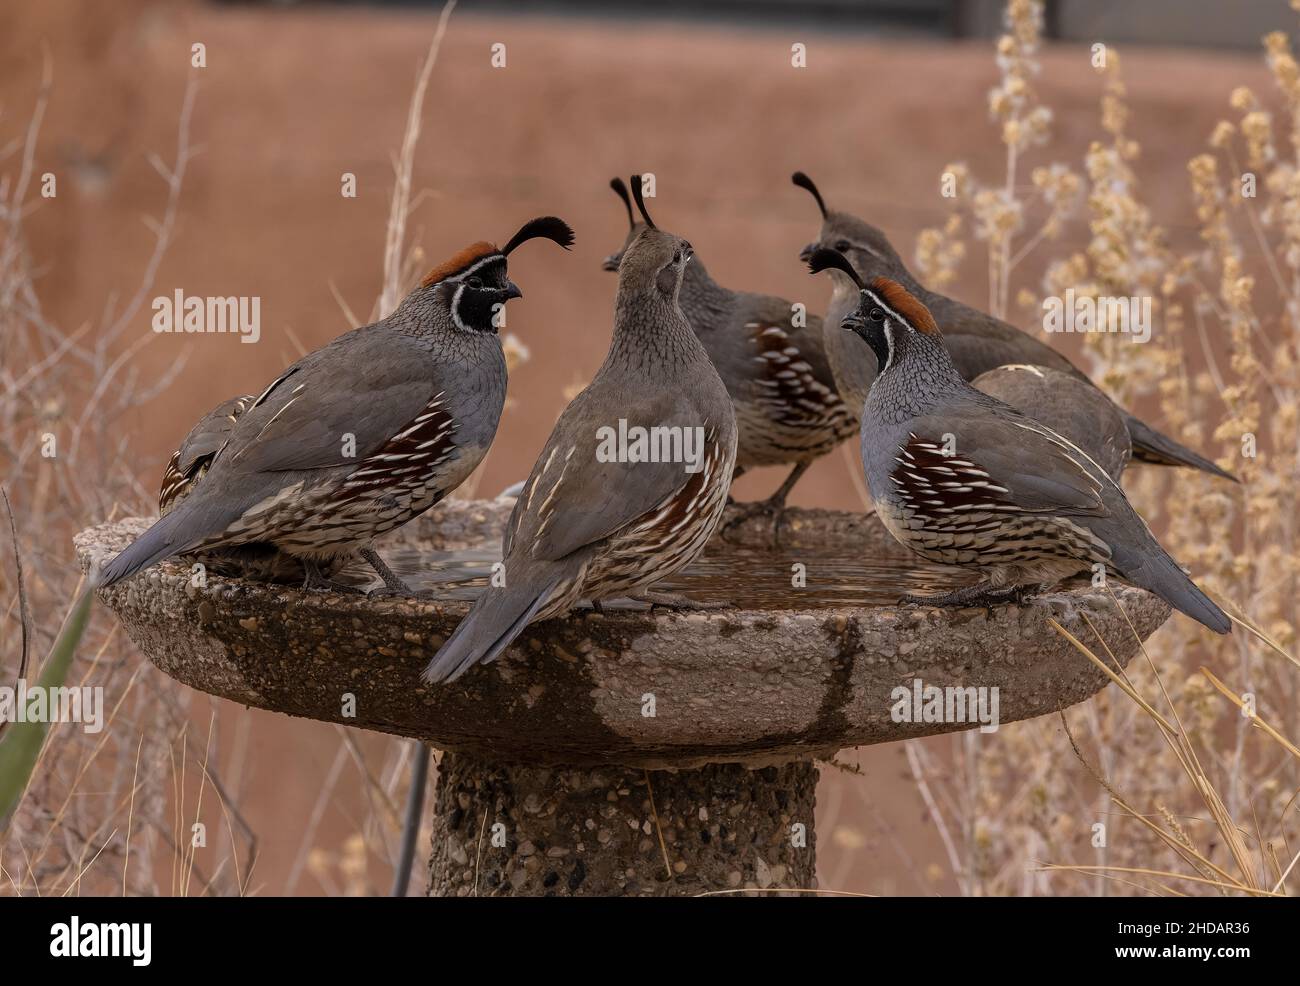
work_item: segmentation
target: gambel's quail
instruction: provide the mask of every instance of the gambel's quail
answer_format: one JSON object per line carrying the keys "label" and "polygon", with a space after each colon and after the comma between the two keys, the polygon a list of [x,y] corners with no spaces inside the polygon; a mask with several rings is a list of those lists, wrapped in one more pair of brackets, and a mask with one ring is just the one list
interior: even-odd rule
{"label": "gambel's quail", "polygon": [[100,582],[107,586],[159,561],[181,553],[264,543],[303,560],[308,588],[334,588],[321,573],[320,566],[358,553],[378,572],[389,592],[408,591],[371,548],[373,540],[427,510],[464,481],[483,458],[496,432],[506,389],[506,363],[496,331],[502,306],[522,293],[507,277],[507,257],[520,243],[541,236],[568,248],[573,233],[560,219],[545,217],[527,222],[502,249],[480,241],[430,271],[389,317],[343,335],[288,367],[236,420],[193,491],[105,567]]}
{"label": "gambel's quail", "polygon": [[842,323],[865,342],[882,368],[867,397],[862,422],[862,454],[867,482],[879,517],[895,538],[927,560],[980,570],[985,579],[977,585],[935,597],[904,597],[908,601],[936,605],[969,605],[1021,598],[1029,591],[1083,571],[1106,572],[1149,591],[1217,633],[1230,633],[1230,619],[1190,580],[1156,540],[1118,486],[1094,460],[1070,441],[1015,409],[970,387],[956,367],[929,310],[899,283],[881,276],[864,285],[843,252],[818,248],[809,260],[813,272],[833,268],[859,283],[860,302]]}
{"label": "gambel's quail", "polygon": [[668,605],[690,605],[683,598],[650,590],[652,584],[684,567],[699,555],[722,517],[736,456],[736,421],[726,389],[677,302],[683,275],[692,255],[689,242],[654,227],[643,207],[639,177],[633,177],[633,189],[646,222],[621,259],[611,347],[593,381],[565,408],[519,496],[503,537],[503,586],[488,586],[424,672],[426,682],[453,681],[474,665],[493,661],[529,623],[565,613],[582,598],[594,602],[626,595]]}
{"label": "gambel's quail", "polygon": [[[788,494],[814,460],[857,432],[858,424],[839,397],[823,348],[821,320],[801,310],[797,314],[790,302],[773,296],[729,290],[715,282],[696,256],[683,275],[679,306],[712,360],[731,397],[737,421],[737,475],[758,466],[792,465],[792,471],[773,495],[764,501],[744,506],[728,527],[758,515],[771,515],[774,534],[778,534]],[[605,270],[617,271],[623,253],[645,227],[634,218],[627,188],[618,177],[610,185],[625,203],[630,228],[622,249],[604,260]]]}
{"label": "gambel's quail", "polygon": [[[958,371],[968,382],[987,371],[1006,364],[1025,364],[1049,367],[1091,383],[1068,359],[1032,336],[999,319],[936,292],[928,291],[916,281],[881,230],[847,213],[829,210],[812,181],[803,172],[794,172],[793,183],[813,194],[824,221],[817,241],[807,245],[799,256],[806,261],[818,247],[843,252],[867,282],[879,275],[897,281],[929,309],[944,328],[944,342]],[[842,317],[857,306],[857,290],[852,281],[833,272],[833,291],[824,322],[826,353],[841,395],[851,409],[859,412],[876,373],[876,360],[870,349],[855,336],[837,329]],[[1230,473],[1120,409],[1130,434],[1132,457],[1142,463],[1172,466],[1186,466],[1236,481]]]}
{"label": "gambel's quail", "polygon": [[1065,437],[1085,451],[1115,480],[1119,481],[1130,458],[1131,441],[1124,416],[1118,407],[1096,388],[1078,377],[1045,367],[1026,364],[1010,364],[982,373],[971,382],[974,388],[1011,406]]}

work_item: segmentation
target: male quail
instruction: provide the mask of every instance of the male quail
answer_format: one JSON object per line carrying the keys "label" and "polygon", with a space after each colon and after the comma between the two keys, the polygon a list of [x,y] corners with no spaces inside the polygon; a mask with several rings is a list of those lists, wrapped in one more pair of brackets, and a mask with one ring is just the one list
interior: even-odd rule
{"label": "male quail", "polygon": [[545,217],[526,223],[503,249],[479,241],[430,271],[389,317],[343,335],[288,367],[236,420],[193,491],[105,567],[100,582],[106,586],[176,554],[250,544],[269,545],[303,560],[308,588],[336,588],[321,574],[320,565],[359,554],[378,572],[389,592],[408,591],[371,548],[373,540],[427,510],[464,481],[482,459],[494,437],[504,400],[507,369],[496,329],[500,307],[522,293],[507,277],[507,257],[520,243],[545,236],[567,248],[573,233],[560,219]]}
{"label": "male quail", "polygon": [[[928,291],[916,281],[881,230],[847,213],[829,210],[812,181],[803,172],[795,172],[791,180],[814,196],[824,221],[818,240],[805,246],[799,257],[806,261],[817,248],[831,248],[845,254],[866,280],[882,275],[898,282],[930,309],[944,328],[944,341],[962,377],[969,381],[987,371],[1006,364],[1029,364],[1055,369],[1089,383],[1088,378],[1060,353],[1010,324],[939,293]],[[841,395],[852,410],[860,411],[876,373],[876,361],[870,349],[855,336],[837,329],[842,316],[857,307],[857,290],[848,278],[835,273],[831,299],[825,318],[826,353]],[[1144,463],[1172,466],[1188,466],[1235,481],[1233,475],[1120,409],[1130,434],[1133,458]]]}
{"label": "male quail", "polygon": [[1117,406],[1087,381],[1055,369],[1027,364],[1010,364],[982,373],[970,383],[974,388],[1013,407],[1068,439],[1092,457],[1113,480],[1119,481],[1131,455],[1131,440],[1123,414]]}
{"label": "male quail", "polygon": [[1026,591],[1101,565],[1119,578],[1146,589],[1216,632],[1230,633],[1230,619],[1196,587],[1161,546],[1127,500],[1121,488],[1091,457],[1055,431],[970,386],[957,368],[928,309],[898,282],[880,276],[863,285],[849,260],[839,251],[821,248],[809,260],[813,272],[834,268],[859,284],[860,303],[842,322],[866,343],[882,368],[865,402],[862,424],[862,454],[866,477],[878,515],[896,539],[930,561],[978,569],[985,575],[981,584],[938,596],[904,599],[934,605],[969,605],[1021,597]]}
{"label": "male quail", "polygon": [[[503,538],[504,586],[486,588],[422,675],[427,682],[453,681],[475,664],[492,662],[529,623],[564,613],[585,597],[595,604],[608,597],[632,595],[657,604],[686,605],[686,600],[648,588],[698,557],[722,517],[736,456],[736,420],[725,386],[679,307],[678,296],[692,249],[686,240],[656,228],[645,213],[638,177],[632,187],[646,222],[621,259],[612,341],[607,357],[591,383],[565,408],[519,496]],[[679,461],[629,461],[597,451],[606,428],[702,438],[693,470]]]}
{"label": "male quail", "polygon": [[[798,326],[791,302],[772,296],[730,290],[716,283],[695,256],[683,276],[679,301],[682,311],[713,362],[732,399],[737,425],[737,474],[760,466],[793,465],[791,472],[769,499],[745,506],[727,525],[737,525],[750,517],[764,514],[772,516],[774,535],[778,535],[787,496],[812,462],[857,432],[857,420],[840,400],[824,350],[821,319],[804,312]],[[606,270],[617,272],[623,253],[645,227],[635,220],[625,184],[617,177],[610,184],[626,205],[630,230],[622,248],[603,262]]]}

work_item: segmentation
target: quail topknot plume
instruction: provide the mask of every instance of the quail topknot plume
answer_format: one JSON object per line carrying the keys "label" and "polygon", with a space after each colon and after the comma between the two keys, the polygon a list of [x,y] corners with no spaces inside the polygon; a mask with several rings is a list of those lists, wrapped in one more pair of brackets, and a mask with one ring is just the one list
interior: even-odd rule
{"label": "quail topknot plume", "polygon": [[[778,536],[787,497],[812,462],[857,432],[857,420],[841,401],[823,347],[822,320],[805,312],[798,318],[790,301],[769,295],[731,290],[715,282],[696,256],[683,275],[679,306],[712,360],[732,400],[737,422],[737,475],[757,466],[792,465],[792,470],[777,490],[765,501],[744,505],[729,527],[757,515],[771,515],[774,535]],[[626,207],[630,229],[623,247],[604,261],[605,270],[618,271],[623,253],[645,227],[635,219],[627,188],[620,177],[610,183]]]}
{"label": "quail topknot plume", "polygon": [[176,554],[264,544],[302,560],[308,589],[352,589],[331,583],[321,569],[358,554],[376,570],[390,593],[410,591],[373,550],[372,542],[435,504],[467,478],[484,456],[495,434],[504,401],[507,368],[496,329],[500,307],[522,293],[507,277],[507,257],[519,244],[541,236],[568,248],[573,232],[560,219],[545,217],[527,222],[502,249],[485,242],[474,243],[429,272],[392,314],[376,323],[348,332],[293,364],[225,427],[219,420],[211,438],[195,439],[189,470],[206,457],[200,481],[175,485],[172,499],[190,485],[188,494],[103,569],[99,582],[106,586]]}
{"label": "quail topknot plume", "polygon": [[955,365],[929,310],[898,282],[880,276],[865,285],[843,252],[818,248],[809,259],[813,272],[836,268],[856,283],[860,302],[842,321],[867,344],[881,368],[866,399],[862,423],[862,455],[868,484],[879,517],[895,538],[929,561],[977,569],[985,576],[982,583],[939,596],[905,599],[933,605],[961,605],[1005,600],[1097,566],[1152,593],[1219,634],[1231,632],[1229,617],[1193,583],[1156,540],[1115,481],[1084,451],[1051,429],[968,385]]}
{"label": "quail topknot plume", "polygon": [[[621,259],[611,347],[591,383],[565,408],[520,493],[503,538],[504,586],[488,586],[424,672],[426,682],[453,681],[475,664],[492,662],[529,623],[564,613],[583,598],[594,601],[627,594],[655,603],[682,605],[688,601],[648,588],[698,557],[722,517],[736,456],[736,421],[724,384],[679,307],[678,296],[692,249],[686,240],[656,228],[644,211],[639,178],[633,176],[633,190],[645,223]],[[668,454],[638,454],[609,455],[605,440],[612,433],[649,436],[650,446]],[[695,449],[690,462],[685,460],[688,443]]]}
{"label": "quail topknot plume", "polygon": [[[792,183],[813,195],[823,220],[818,240],[805,246],[799,257],[806,262],[819,247],[844,253],[867,282],[881,275],[899,283],[929,309],[944,328],[943,340],[958,371],[967,382],[990,370],[1006,364],[1024,364],[1048,367],[1095,385],[1064,356],[1032,336],[999,319],[939,293],[928,291],[915,279],[881,230],[850,214],[829,210],[812,180],[802,172],[794,172]],[[841,395],[852,411],[860,412],[876,373],[875,356],[859,338],[838,329],[843,316],[858,306],[858,291],[851,280],[834,273],[832,295],[824,321],[826,353]],[[1132,458],[1143,463],[1171,466],[1188,466],[1235,482],[1235,477],[1202,456],[1157,431],[1120,408],[1130,436]]]}

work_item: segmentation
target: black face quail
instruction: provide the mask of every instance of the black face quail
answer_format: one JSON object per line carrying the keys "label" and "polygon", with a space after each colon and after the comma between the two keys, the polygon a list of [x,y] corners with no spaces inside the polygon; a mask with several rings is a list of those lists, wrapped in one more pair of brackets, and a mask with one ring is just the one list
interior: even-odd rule
{"label": "black face quail", "polygon": [[[565,613],[580,600],[632,595],[653,602],[680,606],[687,601],[648,589],[652,584],[686,566],[699,555],[721,519],[736,457],[736,422],[726,388],[677,303],[683,274],[692,257],[689,242],[654,227],[648,218],[621,260],[611,348],[593,381],[566,407],[519,495],[503,540],[504,586],[487,588],[423,673],[427,682],[452,681],[476,664],[493,661],[529,623]],[[644,217],[638,177],[633,184]]]}
{"label": "black face quail", "polygon": [[[810,178],[802,172],[794,173],[793,183],[814,195],[824,221],[818,240],[806,246],[799,256],[806,261],[817,248],[835,249],[847,256],[855,269],[868,281],[880,275],[896,281],[927,306],[944,329],[944,341],[959,372],[968,381],[987,371],[1006,364],[1031,364],[1053,369],[1092,383],[1060,353],[1004,321],[919,285],[881,230],[849,214],[829,210]],[[853,410],[860,410],[876,372],[875,357],[861,340],[836,328],[844,315],[858,305],[857,289],[848,278],[834,272],[832,295],[825,319],[826,353],[842,396]],[[1120,409],[1130,434],[1132,458],[1148,464],[1191,467],[1226,479],[1236,479],[1220,467]]]}
{"label": "black face quail", "polygon": [[[790,302],[778,297],[730,290],[716,283],[696,256],[685,272],[680,294],[680,307],[712,360],[731,397],[737,421],[737,475],[756,466],[793,465],[788,477],[768,500],[746,506],[727,526],[736,525],[756,515],[771,515],[774,535],[778,535],[787,496],[812,462],[858,431],[858,422],[841,401],[823,347],[822,320],[801,310],[797,315]],[[630,229],[622,249],[604,260],[604,270],[617,271],[625,250],[645,226],[635,221],[626,185],[617,177],[610,184],[626,205]]]}
{"label": "black face quail", "polygon": [[1115,480],[1119,481],[1131,455],[1131,440],[1123,414],[1115,404],[1088,382],[1055,369],[1027,364],[1010,364],[982,373],[971,382],[974,388],[1011,406],[1065,437],[1085,451]]}
{"label": "black face quail", "polygon": [[303,560],[309,588],[331,588],[319,565],[359,554],[380,574],[390,592],[408,591],[371,548],[372,541],[428,509],[463,482],[480,462],[495,434],[504,400],[507,369],[496,329],[503,304],[522,293],[507,277],[507,257],[520,243],[541,236],[568,248],[573,233],[560,219],[546,217],[526,223],[502,250],[480,241],[432,270],[388,318],[347,333],[289,367],[236,420],[192,492],[105,567],[100,582],[106,586],[176,554],[265,543]]}
{"label": "black face quail", "polygon": [[[1231,632],[1230,619],[1178,568],[1131,506],[1117,483],[1087,454],[1064,437],[1013,408],[970,387],[955,366],[930,312],[899,283],[879,276],[868,285],[859,283],[860,304],[843,319],[843,326],[863,339],[882,368],[867,397],[862,422],[862,453],[866,477],[878,516],[896,539],[929,561],[978,569],[985,577],[980,584],[936,597],[905,597],[906,601],[940,605],[970,605],[1021,597],[1025,588],[1051,584],[1082,571],[1104,571],[1152,592],[1218,634]],[[809,260],[813,272],[833,268],[856,281],[859,277],[843,253],[819,248]]]}

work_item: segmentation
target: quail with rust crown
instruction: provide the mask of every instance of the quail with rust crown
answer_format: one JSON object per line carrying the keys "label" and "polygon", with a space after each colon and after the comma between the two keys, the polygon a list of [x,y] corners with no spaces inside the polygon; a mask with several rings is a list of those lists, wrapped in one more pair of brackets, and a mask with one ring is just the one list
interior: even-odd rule
{"label": "quail with rust crown", "polygon": [[[798,316],[790,301],[769,295],[731,290],[715,282],[696,255],[684,274],[679,300],[682,311],[713,362],[730,395],[737,420],[737,476],[755,467],[791,466],[791,472],[767,500],[742,505],[726,526],[735,526],[754,516],[770,516],[774,538],[779,538],[786,501],[792,489],[813,462],[857,432],[857,419],[840,399],[824,349],[821,319],[802,310]],[[609,183],[626,207],[629,229],[623,248],[604,260],[604,269],[617,272],[623,253],[645,226],[634,218],[627,188],[619,177]]]}
{"label": "quail with rust crown", "polygon": [[[813,196],[823,219],[818,239],[804,247],[799,257],[807,262],[816,249],[831,249],[843,254],[867,282],[881,275],[897,282],[929,309],[942,327],[944,342],[959,373],[967,381],[1006,364],[1037,365],[1067,374],[1095,388],[1094,384],[1063,355],[1037,339],[1002,320],[939,293],[927,290],[915,279],[881,230],[851,214],[829,209],[813,181],[804,172],[794,172],[792,182]],[[858,288],[847,276],[832,271],[833,290],[824,321],[826,354],[841,396],[853,412],[860,413],[878,368],[873,353],[858,337],[838,330],[842,318],[858,306]],[[1131,442],[1131,459],[1147,464],[1188,467],[1235,481],[1231,474],[1120,408]],[[1063,396],[1043,392],[1050,413],[1061,413]],[[1034,417],[1035,407],[1024,407],[1025,411]]]}
{"label": "quail with rust crown", "polygon": [[977,605],[1022,598],[1030,591],[1099,566],[1118,578],[1152,592],[1216,633],[1230,633],[1230,618],[1201,591],[1163,549],[1110,475],[1079,447],[1037,421],[968,385],[955,365],[929,310],[900,283],[880,276],[865,284],[843,252],[818,248],[809,259],[813,273],[835,268],[859,288],[859,304],[841,322],[868,346],[880,368],[867,396],[862,417],[862,454],[867,482],[879,516],[894,537],[926,560],[979,570],[985,579],[977,585],[938,596],[905,597],[905,601],[935,605]]}
{"label": "quail with rust crown", "polygon": [[227,424],[218,413],[211,429],[192,436],[193,462],[177,462],[174,480],[162,499],[186,493],[166,514],[102,569],[98,580],[105,587],[174,555],[259,544],[302,560],[307,588],[357,591],[331,582],[322,572],[344,559],[361,556],[377,571],[388,594],[410,592],[373,549],[372,542],[436,504],[470,475],[493,441],[504,402],[507,367],[496,330],[502,305],[522,294],[507,275],[507,257],[520,244],[540,236],[568,248],[573,232],[558,218],[544,217],[527,222],[502,249],[485,242],[474,243],[429,272],[392,314],[378,322],[347,333],[294,363]]}
{"label": "quail with rust crown", "polygon": [[[611,347],[593,380],[564,410],[519,495],[503,538],[503,585],[489,585],[423,673],[425,682],[452,682],[473,667],[494,661],[530,623],[563,614],[581,601],[627,596],[669,606],[692,606],[689,600],[653,589],[653,584],[683,568],[699,555],[722,518],[736,456],[736,422],[727,390],[677,302],[692,249],[686,240],[656,228],[645,212],[639,177],[633,176],[633,190],[645,224],[621,257]],[[669,434],[690,430],[700,437],[702,451],[695,463],[602,455],[602,433],[634,429]]]}

